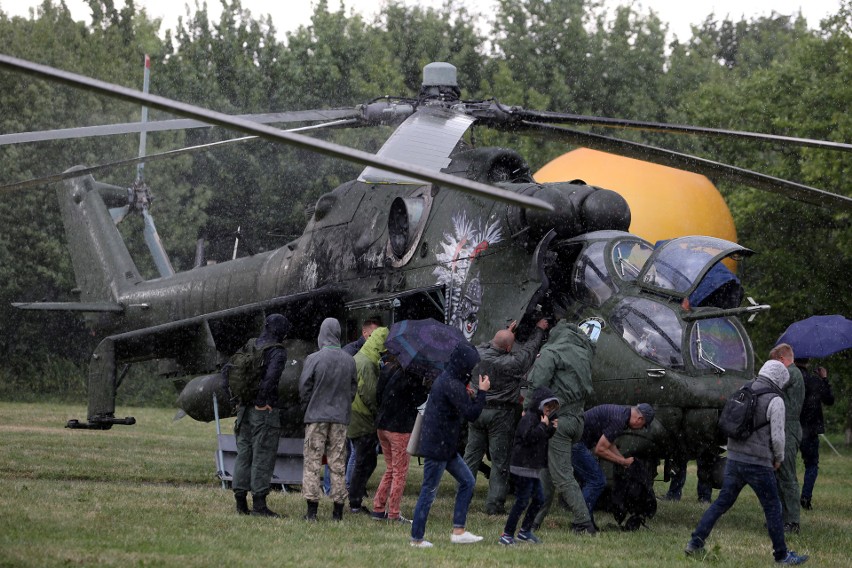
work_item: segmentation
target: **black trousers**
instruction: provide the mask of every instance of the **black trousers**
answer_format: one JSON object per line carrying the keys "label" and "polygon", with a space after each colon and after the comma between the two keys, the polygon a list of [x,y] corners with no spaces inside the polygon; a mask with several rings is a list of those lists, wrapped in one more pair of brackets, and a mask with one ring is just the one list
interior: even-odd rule
{"label": "black trousers", "polygon": [[372,433],[367,435],[350,439],[353,444],[355,451],[355,462],[349,487],[349,502],[351,508],[358,508],[362,506],[362,501],[366,494],[366,486],[377,465],[377,451],[378,439],[376,433]]}

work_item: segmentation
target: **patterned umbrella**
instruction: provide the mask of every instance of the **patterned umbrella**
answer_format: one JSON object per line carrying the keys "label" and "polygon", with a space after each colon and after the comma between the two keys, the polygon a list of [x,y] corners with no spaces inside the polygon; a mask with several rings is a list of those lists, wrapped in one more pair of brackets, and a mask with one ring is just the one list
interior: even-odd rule
{"label": "patterned umbrella", "polygon": [[852,321],[840,315],[827,315],[823,316],[813,316],[790,325],[775,344],[786,343],[793,347],[795,358],[822,358],[852,347]]}
{"label": "patterned umbrella", "polygon": [[456,345],[467,340],[461,330],[430,318],[421,320],[404,320],[396,323],[391,326],[385,345],[388,351],[396,356],[403,368],[412,373],[421,376],[425,379],[435,379],[443,370],[444,366]]}

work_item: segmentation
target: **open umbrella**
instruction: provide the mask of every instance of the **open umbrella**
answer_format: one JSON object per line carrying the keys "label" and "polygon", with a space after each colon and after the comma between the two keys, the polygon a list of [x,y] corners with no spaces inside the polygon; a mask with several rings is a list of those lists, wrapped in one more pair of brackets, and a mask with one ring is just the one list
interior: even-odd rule
{"label": "open umbrella", "polygon": [[822,358],[852,347],[852,320],[840,315],[827,315],[823,316],[814,316],[795,322],[788,327],[775,344],[786,343],[793,347],[795,358]]}
{"label": "open umbrella", "polygon": [[386,349],[397,358],[404,369],[426,379],[435,379],[443,370],[444,366],[453,350],[459,343],[467,340],[460,329],[450,326],[433,319],[429,318],[420,320],[403,320],[392,325],[385,343]]}

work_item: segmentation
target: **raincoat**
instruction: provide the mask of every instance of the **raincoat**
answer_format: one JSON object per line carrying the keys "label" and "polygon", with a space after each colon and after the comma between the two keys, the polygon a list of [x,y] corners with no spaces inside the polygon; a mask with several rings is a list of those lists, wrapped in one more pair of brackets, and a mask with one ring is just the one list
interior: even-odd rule
{"label": "raincoat", "polygon": [[[594,345],[585,333],[576,326],[561,319],[551,331],[549,339],[542,349],[529,374],[529,378],[532,388],[547,387],[553,390],[561,405],[561,410],[566,410],[566,406],[578,404],[581,408],[586,397],[593,392],[591,369],[591,364],[594,353]],[[532,406],[531,398],[526,405],[527,409]]]}
{"label": "raincoat", "polygon": [[548,402],[556,400],[554,393],[546,387],[540,387],[535,389],[531,398],[532,407],[521,419],[516,430],[512,452],[510,472],[525,477],[538,477],[539,470],[547,467],[548,440],[552,437],[557,429],[551,424],[546,426],[542,421],[544,405]]}
{"label": "raincoat", "polygon": [[420,453],[424,457],[440,461],[450,461],[458,452],[458,440],[463,420],[474,421],[484,409],[486,391],[479,391],[472,400],[466,389],[471,370],[479,361],[479,355],[475,348],[464,341],[457,345],[451,355],[443,373],[434,381],[424,416],[420,444]]}
{"label": "raincoat", "polygon": [[376,432],[375,419],[378,409],[378,403],[376,397],[376,391],[379,375],[381,354],[385,349],[384,345],[389,331],[387,327],[381,327],[374,330],[363,346],[354,357],[358,379],[356,396],[352,404],[352,416],[346,437],[353,439]]}
{"label": "raincoat", "polygon": [[299,383],[300,401],[305,412],[304,423],[329,423],[350,424],[352,402],[357,388],[357,377],[354,359],[340,349],[340,324],[335,318],[327,318],[322,322],[318,338],[319,351],[306,357]]}

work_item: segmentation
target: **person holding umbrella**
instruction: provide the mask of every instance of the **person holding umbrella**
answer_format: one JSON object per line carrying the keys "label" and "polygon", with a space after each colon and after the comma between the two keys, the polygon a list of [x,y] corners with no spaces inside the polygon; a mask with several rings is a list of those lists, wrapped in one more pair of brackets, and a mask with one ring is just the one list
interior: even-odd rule
{"label": "person holding umbrella", "polygon": [[453,529],[450,539],[453,544],[466,544],[481,541],[483,537],[470,533],[465,529],[467,513],[473,494],[475,479],[457,450],[462,420],[475,421],[485,406],[486,392],[491,388],[488,375],[478,377],[479,389],[474,398],[469,395],[466,386],[471,377],[471,371],[480,359],[477,350],[464,340],[453,349],[443,371],[434,382],[424,416],[420,445],[420,454],[424,457],[423,484],[414,510],[410,545],[417,548],[428,548],[433,546],[431,542],[424,539],[427,519],[436,495],[443,472],[447,470],[457,480],[457,487],[453,517]]}
{"label": "person holding umbrella", "polygon": [[800,501],[801,509],[812,510],[812,497],[815,484],[818,475],[819,453],[819,435],[825,432],[825,426],[822,407],[834,405],[835,399],[828,378],[827,369],[818,366],[815,373],[809,369],[808,359],[796,359],[795,363],[804,376],[805,396],[800,417],[802,433],[802,438],[800,447],[805,469]]}

